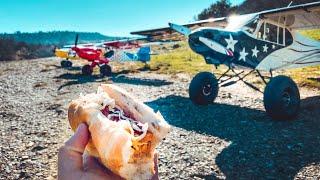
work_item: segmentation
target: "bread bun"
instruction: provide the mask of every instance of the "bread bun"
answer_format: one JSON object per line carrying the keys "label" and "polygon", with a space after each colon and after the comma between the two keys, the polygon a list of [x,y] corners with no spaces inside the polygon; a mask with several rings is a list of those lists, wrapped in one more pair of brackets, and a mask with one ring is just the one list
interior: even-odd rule
{"label": "bread bun", "polygon": [[[86,150],[89,154],[98,158],[103,165],[115,173],[126,179],[150,179],[154,174],[154,155],[156,147],[169,131],[170,127],[159,112],[155,113],[151,108],[136,99],[124,90],[114,85],[108,84],[104,84],[98,87],[97,93],[82,95],[77,99],[72,101],[68,110],[68,120],[73,131],[75,131],[80,123],[87,123],[91,136],[88,144]],[[110,115],[103,113],[106,111],[109,113],[115,111],[119,113]],[[119,119],[114,120],[114,116],[116,119],[119,114]]]}

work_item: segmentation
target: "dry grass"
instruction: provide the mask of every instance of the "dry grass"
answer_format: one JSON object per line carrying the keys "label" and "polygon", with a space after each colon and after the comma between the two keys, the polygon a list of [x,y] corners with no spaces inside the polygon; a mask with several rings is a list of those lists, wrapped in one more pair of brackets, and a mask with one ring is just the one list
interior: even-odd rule
{"label": "dry grass", "polygon": [[286,75],[288,75],[294,79],[299,85],[299,86],[306,87],[315,88],[320,89],[320,66],[312,66],[310,67],[302,68],[290,70],[285,72]]}
{"label": "dry grass", "polygon": [[146,67],[144,63],[138,63],[140,62],[135,63],[131,62],[121,63],[113,63],[116,72],[125,70],[134,72],[145,69],[146,70],[154,71],[158,73],[167,74],[175,74],[182,73],[195,74],[201,71],[212,71],[212,65],[207,65],[203,59],[200,55],[196,54],[189,48],[185,42],[180,44],[180,48],[178,48],[173,50],[171,44],[171,47],[165,49],[171,49],[166,51],[162,50],[162,48],[156,47],[151,48],[159,55],[152,55],[150,63],[148,63]]}
{"label": "dry grass", "polygon": [[302,34],[316,40],[320,40],[320,29],[315,29],[317,30],[307,30],[301,31]]}

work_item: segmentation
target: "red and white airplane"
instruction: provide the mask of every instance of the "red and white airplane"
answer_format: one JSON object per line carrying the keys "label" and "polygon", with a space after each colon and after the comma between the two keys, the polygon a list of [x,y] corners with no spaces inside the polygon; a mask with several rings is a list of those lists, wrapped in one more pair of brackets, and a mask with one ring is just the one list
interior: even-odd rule
{"label": "red and white airplane", "polygon": [[[91,63],[82,67],[82,73],[85,75],[91,75],[93,72],[93,68],[97,66],[100,68],[100,74],[104,76],[110,76],[112,72],[112,68],[108,63],[113,60],[124,61],[140,61],[145,63],[150,61],[150,52],[151,50],[149,46],[140,46],[137,42],[133,42],[130,40],[125,40],[113,41],[95,44],[84,44],[78,45],[79,36],[77,34],[74,45],[65,46],[60,49],[55,49],[55,53],[57,57],[65,59],[61,61],[61,66],[66,68],[72,66],[72,62],[69,60],[76,59],[84,59]],[[137,49],[135,53],[123,51],[129,49]],[[117,50],[117,56],[114,55]]]}

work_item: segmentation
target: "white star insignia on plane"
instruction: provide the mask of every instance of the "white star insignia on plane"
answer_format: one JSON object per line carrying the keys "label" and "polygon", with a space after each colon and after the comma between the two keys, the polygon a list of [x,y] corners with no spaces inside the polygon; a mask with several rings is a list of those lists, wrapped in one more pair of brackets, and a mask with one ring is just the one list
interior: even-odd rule
{"label": "white star insignia on plane", "polygon": [[248,54],[245,50],[245,48],[243,48],[243,49],[240,53],[239,62],[241,60],[246,61],[246,57]]}
{"label": "white star insignia on plane", "polygon": [[263,52],[267,52],[268,50],[268,46],[265,44],[263,47]]}
{"label": "white star insignia on plane", "polygon": [[257,57],[259,52],[259,51],[256,46],[254,47],[256,48],[252,49],[252,57]]}
{"label": "white star insignia on plane", "polygon": [[230,35],[229,33],[230,37],[229,39],[225,39],[225,40],[227,43],[227,47],[225,48],[230,49],[234,52],[234,49],[235,45],[238,41],[239,40],[234,40],[231,34]]}

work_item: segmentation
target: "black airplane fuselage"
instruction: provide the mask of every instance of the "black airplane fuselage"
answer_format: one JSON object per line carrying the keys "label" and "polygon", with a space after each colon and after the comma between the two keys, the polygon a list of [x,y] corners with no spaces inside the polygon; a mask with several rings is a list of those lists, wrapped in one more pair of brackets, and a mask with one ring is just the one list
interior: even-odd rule
{"label": "black airplane fuselage", "polygon": [[[224,29],[212,28],[201,28],[194,31],[189,35],[189,45],[192,50],[198,54],[202,55],[206,61],[207,64],[213,64],[218,65],[222,64],[229,65],[231,64],[238,65],[254,69],[261,61],[273,52],[280,49],[286,47],[278,44],[254,38],[247,33],[241,30],[237,31],[228,31]],[[229,56],[216,51],[210,48],[199,40],[200,37],[204,37],[213,41],[232,51],[234,56]],[[229,48],[227,40],[235,42],[233,47]],[[287,44],[292,44],[292,42],[287,42]]]}

